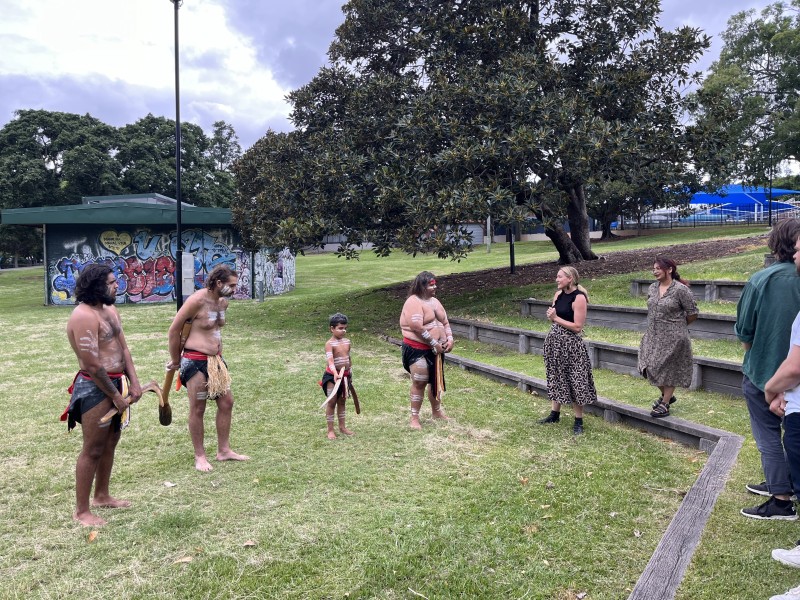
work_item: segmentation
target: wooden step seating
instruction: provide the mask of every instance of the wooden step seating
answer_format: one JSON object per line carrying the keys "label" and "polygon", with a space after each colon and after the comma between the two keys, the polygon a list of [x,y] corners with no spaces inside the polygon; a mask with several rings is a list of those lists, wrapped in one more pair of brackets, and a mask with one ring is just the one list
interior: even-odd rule
{"label": "wooden step seating", "polygon": [[[720,300],[734,302],[738,301],[746,282],[742,281],[714,280],[690,280],[688,286],[692,292],[696,300],[705,301],[713,301]],[[630,294],[635,297],[646,295],[649,287],[655,279],[635,279],[631,281]]]}
{"label": "wooden step seating", "polygon": [[[586,325],[645,332],[647,324],[647,309],[643,308],[596,304],[590,303],[588,307]],[[701,339],[739,341],[733,331],[735,317],[727,315],[715,315],[701,312],[697,319],[689,327],[689,333],[692,338]],[[552,302],[531,298],[521,300],[521,314],[546,320],[546,311]]]}
{"label": "wooden step seating", "polygon": [[[516,350],[520,353],[541,355],[546,333],[464,319],[451,316],[450,322],[454,335],[459,336],[472,341],[495,344]],[[741,385],[742,377],[741,364],[736,362],[694,356],[691,390],[702,389],[742,397]],[[601,368],[628,375],[641,377],[637,369],[638,348],[599,341],[584,340],[593,368]]]}

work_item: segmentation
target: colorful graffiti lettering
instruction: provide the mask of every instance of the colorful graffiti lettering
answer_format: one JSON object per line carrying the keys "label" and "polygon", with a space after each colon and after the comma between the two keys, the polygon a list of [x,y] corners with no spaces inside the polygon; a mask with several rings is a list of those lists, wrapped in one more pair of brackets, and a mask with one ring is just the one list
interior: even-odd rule
{"label": "colorful graffiti lettering", "polygon": [[124,259],[123,275],[127,282],[127,292],[130,300],[134,302],[145,302],[160,301],[171,298],[174,286],[175,261],[170,257],[164,256],[156,258],[150,258],[144,261],[135,256]]}
{"label": "colorful graffiti lettering", "polygon": [[[119,283],[117,303],[139,303],[169,301],[174,299],[176,274],[176,234],[167,227],[123,229],[119,230],[93,226],[82,228],[76,236],[76,227],[47,230],[48,273],[48,301],[53,304],[73,304],[76,280],[85,266],[91,263],[105,263],[113,269]],[[216,265],[225,264],[238,272],[239,282],[233,298],[241,299],[252,298],[254,284],[258,286],[262,293],[273,294],[294,288],[294,257],[288,252],[281,253],[278,263],[269,263],[266,252],[258,252],[253,259],[251,254],[240,247],[236,233],[230,228],[218,227],[206,229],[195,228],[182,231],[183,252],[194,256],[194,287],[201,290],[209,273]]]}
{"label": "colorful graffiti lettering", "polygon": [[251,279],[250,254],[244,251],[236,252],[238,267],[238,283],[234,294],[234,298],[239,299],[251,298]]}
{"label": "colorful graffiti lettering", "polygon": [[[134,249],[136,256],[143,260],[147,260],[164,254],[164,249],[162,243],[163,239],[161,235],[152,235],[144,231],[140,231],[133,237]],[[176,256],[173,252],[172,257]]]}
{"label": "colorful graffiti lettering", "polygon": [[56,267],[60,274],[55,277],[52,282],[53,291],[66,300],[74,297],[74,293],[77,277],[84,266],[74,254],[72,257],[60,259]]}
{"label": "colorful graffiti lettering", "polygon": [[55,304],[74,304],[75,287],[77,278],[86,265],[95,263],[108,265],[114,272],[119,284],[117,292],[118,302],[124,302],[127,289],[127,280],[122,276],[123,268],[122,260],[118,258],[106,257],[97,259],[87,258],[80,258],[74,254],[69,257],[62,257],[55,266],[57,274],[52,280],[51,302]]}

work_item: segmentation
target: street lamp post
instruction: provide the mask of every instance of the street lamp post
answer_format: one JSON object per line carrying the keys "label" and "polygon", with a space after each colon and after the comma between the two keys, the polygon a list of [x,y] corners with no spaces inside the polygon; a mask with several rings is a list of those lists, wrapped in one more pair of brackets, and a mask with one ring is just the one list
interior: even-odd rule
{"label": "street lamp post", "polygon": [[182,233],[182,225],[181,221],[182,213],[181,184],[181,136],[180,103],[179,51],[179,9],[182,4],[182,0],[170,0],[174,6],[174,53],[175,75],[175,93],[176,131],[175,135],[176,141],[175,161],[176,177],[176,244],[175,287],[177,310],[181,309],[183,302],[183,296]]}
{"label": "street lamp post", "polygon": [[772,226],[772,196],[773,176],[772,155],[772,151],[770,154],[769,177],[768,205],[768,224],[771,229]]}

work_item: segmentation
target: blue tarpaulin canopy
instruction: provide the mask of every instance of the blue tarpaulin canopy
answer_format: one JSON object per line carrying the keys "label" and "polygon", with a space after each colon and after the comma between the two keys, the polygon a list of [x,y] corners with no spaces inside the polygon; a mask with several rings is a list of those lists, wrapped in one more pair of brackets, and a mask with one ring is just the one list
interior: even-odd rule
{"label": "blue tarpaulin canopy", "polygon": [[[749,214],[757,218],[769,210],[769,204],[770,188],[735,185],[727,185],[722,187],[718,194],[696,193],[690,201],[690,206],[708,214],[738,215],[743,216]],[[797,207],[785,201],[787,195],[798,195],[797,200],[800,200],[800,191],[777,188],[771,188],[773,213],[777,213],[796,209]],[[775,200],[781,197],[781,201]]]}

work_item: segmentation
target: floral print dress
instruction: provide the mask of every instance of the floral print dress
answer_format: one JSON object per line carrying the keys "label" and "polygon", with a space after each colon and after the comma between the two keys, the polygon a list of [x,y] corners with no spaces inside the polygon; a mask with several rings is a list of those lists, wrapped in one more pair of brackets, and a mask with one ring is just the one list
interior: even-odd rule
{"label": "floral print dress", "polygon": [[659,297],[659,282],[653,282],[648,291],[648,312],[647,329],[641,341],[638,358],[638,370],[654,386],[680,387],[689,387],[692,379],[692,351],[686,318],[699,312],[692,294],[687,286],[673,280],[663,295]]}

